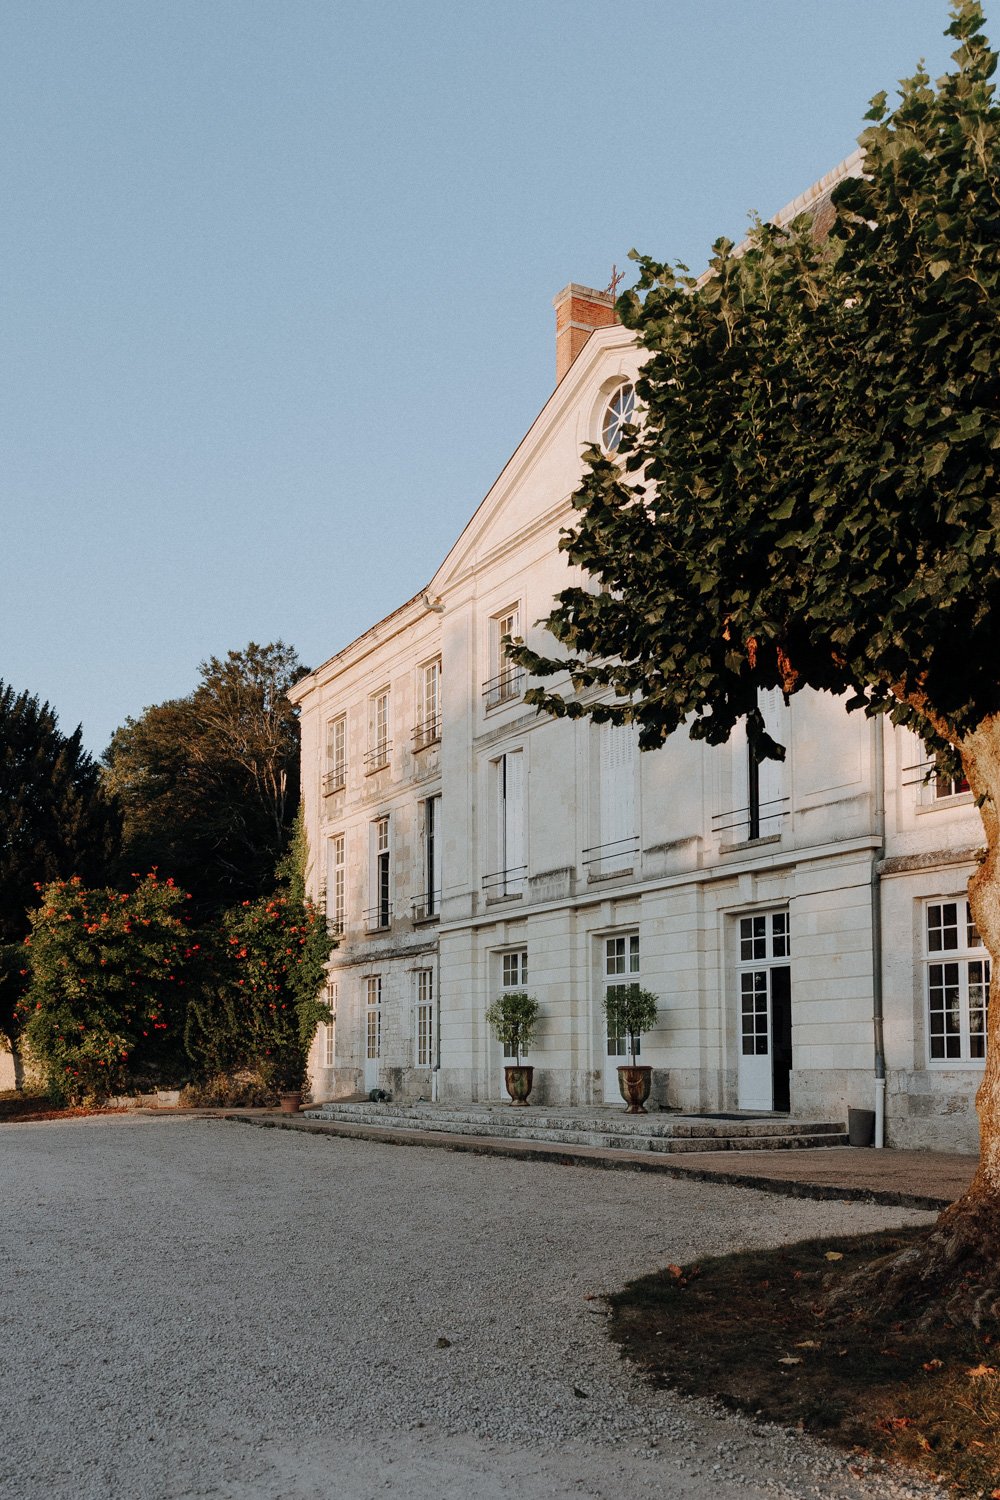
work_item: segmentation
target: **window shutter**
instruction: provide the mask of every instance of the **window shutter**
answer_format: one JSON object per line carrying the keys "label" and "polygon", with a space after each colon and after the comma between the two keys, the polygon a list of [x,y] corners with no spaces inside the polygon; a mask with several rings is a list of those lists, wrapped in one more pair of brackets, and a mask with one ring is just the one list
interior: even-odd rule
{"label": "window shutter", "polygon": [[513,872],[525,864],[523,753],[518,751],[506,754],[503,758],[504,779],[503,816],[504,868]]}

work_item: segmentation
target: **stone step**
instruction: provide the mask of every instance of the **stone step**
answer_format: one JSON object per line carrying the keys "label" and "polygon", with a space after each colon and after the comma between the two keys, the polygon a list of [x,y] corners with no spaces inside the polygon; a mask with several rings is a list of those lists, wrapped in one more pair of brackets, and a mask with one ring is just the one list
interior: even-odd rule
{"label": "stone step", "polygon": [[844,1133],[843,1123],[791,1120],[783,1116],[746,1116],[732,1120],[670,1113],[633,1116],[614,1110],[581,1111],[573,1114],[536,1108],[526,1110],[484,1106],[464,1108],[351,1101],[333,1101],[308,1110],[312,1118],[356,1120],[430,1130],[454,1130],[467,1125],[484,1134],[499,1128],[533,1135],[541,1130],[632,1135],[638,1134],[677,1137],[715,1137],[811,1135]]}
{"label": "stone step", "polygon": [[[757,1121],[699,1122],[690,1118],[664,1123],[646,1116],[604,1119],[589,1115],[573,1118],[523,1112],[441,1110],[379,1104],[327,1104],[305,1112],[311,1119],[390,1131],[426,1132],[626,1151],[672,1153],[709,1151],[806,1149],[847,1144],[848,1138],[841,1125],[765,1119]],[[716,1127],[707,1132],[697,1128],[702,1123]]]}

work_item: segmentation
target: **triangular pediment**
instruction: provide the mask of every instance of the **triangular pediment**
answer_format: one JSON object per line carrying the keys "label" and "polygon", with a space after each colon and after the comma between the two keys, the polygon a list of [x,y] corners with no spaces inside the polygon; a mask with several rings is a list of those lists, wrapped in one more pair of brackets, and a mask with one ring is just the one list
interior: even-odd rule
{"label": "triangular pediment", "polygon": [[601,420],[610,394],[624,379],[633,379],[643,357],[633,334],[619,325],[595,331],[523,438],[432,579],[427,592],[433,597],[441,596],[538,527],[563,511],[583,474],[583,450],[599,437]]}

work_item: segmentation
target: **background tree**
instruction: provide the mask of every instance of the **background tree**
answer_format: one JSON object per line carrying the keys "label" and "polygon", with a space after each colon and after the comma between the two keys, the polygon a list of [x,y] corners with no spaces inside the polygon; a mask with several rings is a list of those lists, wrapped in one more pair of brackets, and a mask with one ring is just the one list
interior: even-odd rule
{"label": "background tree", "polygon": [[305,672],[294,650],[280,641],[263,646],[251,642],[246,648],[200,664],[200,683],[188,697],[152,706],[117,730],[104,757],[107,784],[124,809],[125,857],[132,869],[159,868],[193,890],[199,916],[214,913],[240,900],[253,899],[271,887],[276,864],[286,850],[299,798],[299,734],[297,717],[285,694]]}
{"label": "background tree", "polygon": [[816,240],[808,217],[784,229],[757,223],[740,251],[718,240],[706,279],[642,258],[639,287],[619,300],[619,313],[650,354],[637,388],[643,425],[622,443],[622,464],[590,450],[574,528],[562,540],[569,557],[606,586],[600,593],[568,588],[547,623],[569,655],[516,654],[539,675],[570,672],[574,688],[609,688],[613,700],[594,707],[538,689],[528,696],[553,713],[637,722],[643,748],[655,747],[685,723],[692,737],[721,744],[742,718],[758,756],[784,755],[766,733],[756,700],[762,687],[850,693],[849,708],[888,713],[963,770],[981,806],[988,850],[969,887],[973,912],[994,963],[987,1064],[979,1094],[982,1158],[971,1192],[945,1214],[928,1243],[885,1274],[888,1296],[939,1295],[956,1318],[1000,1314],[1000,569],[996,556],[1000,521],[1000,117],[991,80],[996,65],[975,0],[952,9],[956,69],[933,86],[923,69],[901,85],[900,102],[890,115],[884,94],[874,99],[863,135],[864,177],[844,181],[833,194],[836,218],[828,239]]}
{"label": "background tree", "polygon": [[103,880],[118,856],[121,816],[101,785],[100,768],[83,749],[80,727],[67,737],[60,732],[55,711],[27,692],[17,693],[0,679],[0,1030],[19,1067],[17,1006],[23,987],[24,956],[21,948],[29,926],[28,912],[38,901],[36,886],[78,874],[84,881]]}

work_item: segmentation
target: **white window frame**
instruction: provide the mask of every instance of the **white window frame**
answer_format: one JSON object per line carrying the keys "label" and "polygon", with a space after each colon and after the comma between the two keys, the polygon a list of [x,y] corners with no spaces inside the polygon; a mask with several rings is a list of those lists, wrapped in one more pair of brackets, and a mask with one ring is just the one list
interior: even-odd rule
{"label": "white window frame", "polygon": [[[962,1068],[981,1069],[985,1066],[991,958],[977,930],[966,895],[929,897],[922,903],[923,987],[927,1067],[931,1070]],[[946,1055],[935,1055],[936,1046],[943,1053],[950,1042],[958,1044]]]}
{"label": "white window frame", "polygon": [[381,1058],[382,1023],[382,983],[381,974],[365,978],[366,991],[365,996],[365,1056],[370,1062]]}
{"label": "white window frame", "polygon": [[488,649],[489,675],[484,687],[485,707],[487,711],[519,700],[522,696],[524,676],[523,669],[508,658],[503,643],[506,637],[519,637],[521,633],[521,601],[514,601],[490,617]]}
{"label": "white window frame", "polygon": [[347,715],[343,713],[328,719],[326,728],[325,767],[323,778],[323,794],[328,795],[343,789],[346,784],[347,762],[346,748],[347,744]]}
{"label": "white window frame", "polygon": [[427,967],[414,970],[415,1038],[415,1067],[429,1070],[434,1064],[435,990],[433,968]]}
{"label": "white window frame", "polygon": [[[603,940],[603,999],[609,990],[633,984],[641,984],[641,950],[639,933],[633,930],[606,935]],[[631,1055],[627,1035],[615,1036],[606,1024],[605,1029],[607,1056],[625,1058]],[[636,1057],[641,1052],[641,1037],[635,1037]]]}
{"label": "white window frame", "polygon": [[327,843],[328,856],[326,906],[328,929],[332,936],[340,936],[344,931],[346,915],[346,860],[345,855],[346,835],[342,832],[329,836]]}
{"label": "white window frame", "polygon": [[[507,993],[525,991],[528,983],[528,951],[526,947],[502,950],[497,956],[497,962],[500,992]],[[516,1062],[516,1052],[507,1050],[508,1043],[503,1045],[503,1054],[505,1063]]]}
{"label": "white window frame", "polygon": [[366,774],[372,774],[388,766],[392,748],[391,733],[391,689],[387,686],[380,689],[369,697],[369,746],[366,758]]}
{"label": "white window frame", "polygon": [[442,727],[441,698],[441,657],[437,657],[417,667],[417,720],[414,730],[414,749],[419,751],[439,741],[441,737]]}
{"label": "white window frame", "polygon": [[392,924],[393,915],[392,884],[392,847],[390,814],[384,813],[372,820],[369,835],[370,852],[369,869],[369,907],[366,917],[366,925],[370,932],[387,930]]}
{"label": "white window frame", "polygon": [[326,1001],[330,1014],[330,1021],[323,1026],[323,1066],[331,1070],[335,1065],[335,1041],[338,989],[338,984],[336,980],[328,979],[326,987]]}

